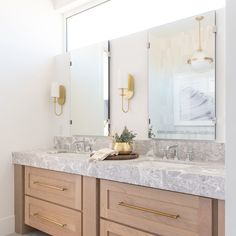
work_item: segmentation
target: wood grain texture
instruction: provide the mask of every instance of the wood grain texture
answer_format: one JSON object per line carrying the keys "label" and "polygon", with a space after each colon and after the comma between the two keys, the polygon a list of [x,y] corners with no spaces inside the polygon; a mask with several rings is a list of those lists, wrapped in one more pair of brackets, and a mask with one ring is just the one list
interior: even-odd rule
{"label": "wood grain texture", "polygon": [[90,177],[83,177],[83,236],[98,236],[99,234],[99,183],[98,179]]}
{"label": "wood grain texture", "polygon": [[199,230],[199,236],[209,236],[213,235],[213,223],[212,212],[213,202],[211,199],[199,197],[199,208],[198,212],[199,226],[198,224]]}
{"label": "wood grain texture", "polygon": [[101,236],[153,236],[157,234],[152,234],[148,233],[135,229],[119,224],[112,222],[107,221],[105,220],[101,220],[100,235]]}
{"label": "wood grain texture", "polygon": [[212,214],[213,218],[213,236],[225,236],[225,201],[221,200],[218,200],[214,199],[213,202],[213,210]]}
{"label": "wood grain texture", "polygon": [[225,236],[225,201],[220,201],[219,199],[218,204],[218,236]]}
{"label": "wood grain texture", "polygon": [[24,210],[25,206],[24,193],[25,195],[24,186],[24,182],[25,178],[24,173],[24,166],[18,165],[14,165],[14,197],[15,225],[15,232],[19,234],[25,234],[33,230],[31,227],[27,226],[24,222],[25,208]]}
{"label": "wood grain texture", "polygon": [[[165,191],[150,188],[120,183],[105,180],[101,180],[100,187],[100,216],[104,218],[137,228],[146,231],[166,236],[211,236],[212,228],[212,200],[195,196]],[[173,219],[144,211],[118,205],[121,201],[132,205],[175,215],[179,215],[179,218]]]}
{"label": "wood grain texture", "polygon": [[[81,236],[81,213],[78,211],[59,206],[51,203],[26,196],[25,199],[25,223],[35,228],[54,236]],[[63,227],[58,224],[64,225]]]}
{"label": "wood grain texture", "polygon": [[[77,210],[81,210],[81,205],[82,191],[81,187],[82,183],[81,184],[82,179],[80,175],[76,175],[60,172],[53,171],[37,168],[29,167],[25,167],[25,191],[27,195],[38,198],[65,206]],[[65,192],[60,190],[51,188],[48,186],[53,186],[57,188],[65,188]]]}

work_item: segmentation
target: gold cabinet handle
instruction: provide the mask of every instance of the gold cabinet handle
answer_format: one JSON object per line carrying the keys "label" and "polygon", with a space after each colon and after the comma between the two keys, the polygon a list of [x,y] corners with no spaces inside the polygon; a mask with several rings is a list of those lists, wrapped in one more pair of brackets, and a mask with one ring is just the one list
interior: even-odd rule
{"label": "gold cabinet handle", "polygon": [[61,191],[66,191],[67,189],[63,187],[60,187],[51,185],[37,181],[33,182],[33,184],[45,187],[56,190]]}
{"label": "gold cabinet handle", "polygon": [[67,225],[62,223],[61,223],[53,219],[51,219],[47,217],[43,216],[38,213],[35,213],[33,216],[46,221],[56,225],[63,228]]}
{"label": "gold cabinet handle", "polygon": [[145,212],[152,213],[156,215],[157,215],[170,218],[174,219],[178,219],[180,217],[179,215],[175,215],[159,211],[150,209],[137,206],[133,205],[123,202],[119,202],[118,205],[132,209],[133,209]]}

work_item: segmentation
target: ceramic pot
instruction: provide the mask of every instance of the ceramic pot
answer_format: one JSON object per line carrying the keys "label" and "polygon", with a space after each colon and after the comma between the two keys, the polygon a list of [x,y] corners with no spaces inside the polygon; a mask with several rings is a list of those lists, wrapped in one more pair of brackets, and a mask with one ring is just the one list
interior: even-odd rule
{"label": "ceramic pot", "polygon": [[125,154],[127,155],[131,153],[133,149],[132,145],[128,143],[119,142],[115,142],[113,149],[121,154],[125,155]]}

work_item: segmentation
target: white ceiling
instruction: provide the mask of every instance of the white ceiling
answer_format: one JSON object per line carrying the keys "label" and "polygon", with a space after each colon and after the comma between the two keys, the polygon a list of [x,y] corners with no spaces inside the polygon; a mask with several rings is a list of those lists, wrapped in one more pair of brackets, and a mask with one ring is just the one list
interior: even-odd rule
{"label": "white ceiling", "polygon": [[71,6],[73,6],[74,8],[74,6],[78,7],[82,5],[86,4],[93,1],[94,0],[52,0],[53,4],[55,9],[65,8],[65,7],[67,8]]}

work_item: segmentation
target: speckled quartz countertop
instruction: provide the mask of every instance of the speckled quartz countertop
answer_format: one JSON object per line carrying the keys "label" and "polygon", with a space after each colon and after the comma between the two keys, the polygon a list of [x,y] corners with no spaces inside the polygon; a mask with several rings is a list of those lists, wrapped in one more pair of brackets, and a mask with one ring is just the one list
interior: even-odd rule
{"label": "speckled quartz countertop", "polygon": [[13,164],[16,164],[41,168],[93,177],[138,185],[185,193],[224,200],[225,191],[225,172],[224,165],[213,163],[168,162],[160,161],[153,157],[140,156],[139,159],[122,161],[110,161],[88,162],[89,154],[63,153],[56,153],[39,150],[38,151],[16,152],[13,153]]}

